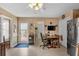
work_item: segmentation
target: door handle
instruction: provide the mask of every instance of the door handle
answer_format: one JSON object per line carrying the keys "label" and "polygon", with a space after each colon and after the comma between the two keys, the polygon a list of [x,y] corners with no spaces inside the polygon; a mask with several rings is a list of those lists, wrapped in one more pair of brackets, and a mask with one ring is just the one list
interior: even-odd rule
{"label": "door handle", "polygon": [[76,47],[76,45],[75,44],[71,44],[71,46]]}
{"label": "door handle", "polygon": [[77,44],[70,44],[74,47],[79,47],[79,43]]}

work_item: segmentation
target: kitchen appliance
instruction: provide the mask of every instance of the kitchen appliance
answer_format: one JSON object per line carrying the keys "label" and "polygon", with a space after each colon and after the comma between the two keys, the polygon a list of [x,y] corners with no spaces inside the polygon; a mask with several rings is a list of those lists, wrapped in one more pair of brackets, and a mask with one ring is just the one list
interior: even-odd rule
{"label": "kitchen appliance", "polygon": [[76,46],[79,42],[79,20],[78,19],[75,19],[67,21],[67,53],[72,56],[77,56],[78,52]]}
{"label": "kitchen appliance", "polygon": [[51,31],[55,31],[56,27],[57,26],[50,26],[52,25],[48,26],[48,30]]}

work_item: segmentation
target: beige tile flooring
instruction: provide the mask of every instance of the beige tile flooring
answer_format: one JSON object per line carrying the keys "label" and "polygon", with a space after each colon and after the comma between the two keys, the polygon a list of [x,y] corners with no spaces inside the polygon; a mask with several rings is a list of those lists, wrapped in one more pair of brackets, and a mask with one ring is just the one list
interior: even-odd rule
{"label": "beige tile flooring", "polygon": [[6,55],[9,56],[68,56],[67,51],[67,49],[61,46],[61,48],[53,48],[47,49],[49,48],[42,49],[42,47],[31,46],[28,48],[12,48],[7,50]]}

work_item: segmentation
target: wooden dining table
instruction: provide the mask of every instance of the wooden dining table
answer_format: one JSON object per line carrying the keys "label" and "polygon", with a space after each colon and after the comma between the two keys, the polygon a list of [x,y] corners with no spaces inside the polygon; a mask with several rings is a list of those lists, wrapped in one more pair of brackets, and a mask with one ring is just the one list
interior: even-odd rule
{"label": "wooden dining table", "polygon": [[53,40],[54,39],[58,39],[59,37],[55,35],[49,35],[51,36],[47,36],[47,39]]}
{"label": "wooden dining table", "polygon": [[46,37],[49,42],[50,40],[50,43],[48,47],[53,47],[51,48],[58,47],[59,47],[59,36],[57,35],[51,35]]}

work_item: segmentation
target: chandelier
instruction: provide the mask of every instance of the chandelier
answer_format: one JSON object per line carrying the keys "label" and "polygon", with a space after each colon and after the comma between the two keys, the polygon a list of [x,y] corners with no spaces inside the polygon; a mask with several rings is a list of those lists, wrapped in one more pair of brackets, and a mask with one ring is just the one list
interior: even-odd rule
{"label": "chandelier", "polygon": [[38,10],[42,8],[43,4],[41,3],[31,3],[30,2],[29,7],[35,9],[33,10]]}

